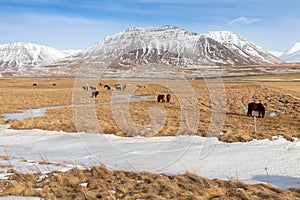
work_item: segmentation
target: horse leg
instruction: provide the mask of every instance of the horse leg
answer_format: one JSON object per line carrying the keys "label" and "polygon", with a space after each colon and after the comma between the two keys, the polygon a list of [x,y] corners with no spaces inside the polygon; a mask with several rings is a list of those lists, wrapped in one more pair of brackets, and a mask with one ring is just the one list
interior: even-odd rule
{"label": "horse leg", "polygon": [[261,111],[258,111],[258,118],[261,118]]}
{"label": "horse leg", "polygon": [[252,110],[250,108],[247,113],[247,116],[252,116]]}

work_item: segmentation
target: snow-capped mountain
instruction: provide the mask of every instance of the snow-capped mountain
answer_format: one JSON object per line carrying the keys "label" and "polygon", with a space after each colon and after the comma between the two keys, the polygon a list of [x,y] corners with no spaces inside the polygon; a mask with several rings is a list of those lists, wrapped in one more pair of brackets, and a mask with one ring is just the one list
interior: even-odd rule
{"label": "snow-capped mountain", "polygon": [[211,32],[207,34],[199,34],[191,32],[172,26],[165,26],[158,28],[145,28],[133,27],[128,29],[113,36],[108,37],[103,40],[99,41],[76,56],[81,60],[84,59],[91,61],[111,59],[115,64],[117,59],[119,63],[147,63],[151,62],[156,63],[162,63],[179,67],[185,67],[195,65],[253,65],[264,64],[281,63],[282,61],[254,44],[240,37],[233,33],[227,31],[215,32]]}
{"label": "snow-capped mountain", "polygon": [[300,42],[295,43],[290,49],[289,49],[283,53],[280,57],[280,59],[281,59],[287,62],[300,62]]}
{"label": "snow-capped mountain", "polygon": [[227,31],[214,31],[206,34],[206,36],[211,38],[217,41],[223,45],[227,47],[234,52],[246,58],[250,63],[257,64],[268,64],[281,63],[281,61],[276,57],[265,50],[261,47],[256,45],[253,43],[239,36],[234,33]]}
{"label": "snow-capped mountain", "polygon": [[[132,69],[137,69],[151,73],[163,68],[165,74],[169,74],[170,69],[176,69],[189,70],[189,72],[202,73],[213,75],[215,73],[221,71],[225,71],[225,66],[233,66],[229,71],[232,76],[238,68],[234,66],[264,65],[282,63],[282,61],[255,44],[229,31],[216,31],[205,34],[200,34],[187,31],[174,26],[163,26],[158,28],[149,28],[133,27],[99,41],[82,51],[61,51],[45,46],[28,43],[13,43],[5,45],[0,45],[0,68],[7,70],[3,72],[10,75],[25,75],[28,67],[36,69],[29,74],[46,75],[52,74],[61,75],[76,75],[79,69],[92,75],[104,70],[111,75],[117,76],[125,74],[130,75]],[[248,70],[251,73],[255,73],[253,69],[248,68],[241,70],[244,72]]]}
{"label": "snow-capped mountain", "polygon": [[27,67],[34,67],[38,66],[42,64],[51,63],[56,61],[69,55],[69,54],[65,53],[61,51],[47,46],[30,43],[21,42],[17,43],[12,43],[1,45],[0,46],[0,67],[4,68]]}

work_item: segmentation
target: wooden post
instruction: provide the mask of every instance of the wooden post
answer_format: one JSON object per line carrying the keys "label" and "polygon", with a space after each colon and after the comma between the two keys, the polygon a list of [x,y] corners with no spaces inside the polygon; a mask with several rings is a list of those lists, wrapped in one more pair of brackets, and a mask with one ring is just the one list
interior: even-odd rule
{"label": "wooden post", "polygon": [[257,132],[256,123],[256,116],[254,114],[254,128],[255,134]]}

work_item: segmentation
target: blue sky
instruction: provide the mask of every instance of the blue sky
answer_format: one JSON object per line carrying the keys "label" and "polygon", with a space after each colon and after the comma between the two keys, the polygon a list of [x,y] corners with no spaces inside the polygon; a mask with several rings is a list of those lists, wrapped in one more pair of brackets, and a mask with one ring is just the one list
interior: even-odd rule
{"label": "blue sky", "polygon": [[296,0],[183,0],[116,0],[114,1],[94,0],[0,0],[0,44],[4,44],[12,42],[31,42],[45,45],[60,49],[82,49],[86,48],[95,42],[103,39],[107,36],[115,34],[133,26],[150,27],[158,27],[166,25],[173,25],[197,33],[205,33],[209,31],[220,30],[227,30],[232,31],[245,38],[259,45],[268,50],[283,51],[287,50],[293,44],[300,41],[300,1]]}

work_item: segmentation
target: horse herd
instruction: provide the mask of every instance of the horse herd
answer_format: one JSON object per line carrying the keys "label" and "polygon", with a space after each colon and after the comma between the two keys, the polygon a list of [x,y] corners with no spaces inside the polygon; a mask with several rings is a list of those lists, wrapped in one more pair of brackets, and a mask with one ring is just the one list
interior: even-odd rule
{"label": "horse herd", "polygon": [[[248,105],[247,112],[247,116],[252,116],[252,112],[254,111],[258,111],[258,117],[260,118],[264,118],[265,114],[265,109],[262,103],[260,103],[250,102]],[[170,103],[171,99],[171,95],[169,94],[166,95],[162,94],[158,94],[157,97],[157,101],[158,103],[163,102],[161,103],[166,102]],[[99,91],[96,90],[97,88],[93,86],[82,86],[82,89],[88,92],[89,88],[92,92],[92,98],[96,98],[99,94]],[[114,88],[118,91],[126,90],[126,85],[125,83],[122,87],[120,84],[116,84],[115,83]],[[112,90],[112,89],[109,85],[105,84],[104,87],[105,88],[108,90]],[[32,85],[33,87],[37,87],[38,85],[37,83],[33,83]],[[136,86],[140,88],[142,87],[146,88],[146,86],[145,85],[141,86],[142,85],[138,85]],[[56,86],[56,84],[52,82],[52,86]],[[99,84],[102,86],[102,83]]]}
{"label": "horse herd", "polygon": [[[37,83],[33,83],[32,86],[34,87],[38,87],[38,84]],[[56,83],[53,83],[50,85],[55,86],[56,86]]]}
{"label": "horse herd", "polygon": [[[99,95],[99,91],[97,91],[97,88],[93,86],[82,86],[82,88],[84,91],[88,91],[90,89],[92,92],[92,96],[90,97],[95,98]],[[123,91],[121,90],[125,91],[127,86],[126,84],[123,85],[119,84],[115,84],[114,86],[115,90],[119,91]],[[106,88],[108,90],[113,90],[112,87],[106,84],[105,83],[104,88]],[[98,85],[102,86],[103,84],[101,83]]]}
{"label": "horse herd", "polygon": [[[159,94],[157,97],[157,101],[158,103],[161,102],[165,102],[165,95],[163,94]],[[166,101],[169,103],[171,99],[171,95],[169,94],[167,94],[166,97]]]}
{"label": "horse herd", "polygon": [[[250,102],[248,105],[247,112],[247,116],[252,116],[252,112],[254,111],[258,111],[258,117],[260,118],[264,118],[265,114],[265,109],[262,103],[260,103]],[[162,94],[158,94],[157,97],[157,101],[158,103],[162,102],[162,103],[166,102],[170,103],[171,99],[171,95],[169,94],[166,95]],[[87,87],[88,86],[83,86],[82,89],[87,91],[90,88],[92,91],[92,98],[96,98],[99,94],[99,91],[96,90],[96,87],[91,86]],[[114,87],[117,91],[126,90],[126,85],[121,86],[120,84],[115,84]],[[106,84],[106,85],[103,86],[108,90],[112,90],[110,86]],[[137,87],[141,88],[140,84],[139,86],[138,84]],[[101,82],[100,85],[102,85]],[[146,88],[145,85],[144,87]]]}

